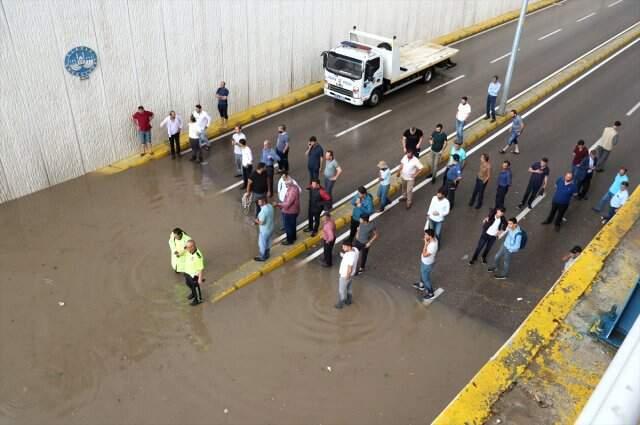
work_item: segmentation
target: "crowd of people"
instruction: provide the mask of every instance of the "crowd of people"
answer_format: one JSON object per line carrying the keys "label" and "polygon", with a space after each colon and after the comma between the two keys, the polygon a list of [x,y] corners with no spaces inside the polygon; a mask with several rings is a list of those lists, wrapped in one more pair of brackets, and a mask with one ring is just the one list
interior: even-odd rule
{"label": "crowd of people", "polygon": [[[234,130],[230,140],[236,177],[242,176],[241,190],[254,199],[256,211],[254,222],[258,228],[258,253],[254,261],[269,260],[275,227],[275,209],[280,210],[282,229],[286,235],[282,245],[295,244],[303,187],[290,174],[289,152],[291,147],[286,125],[280,125],[273,143],[265,139],[254,169],[254,155],[239,124]],[[436,184],[441,157],[449,148],[449,158],[443,173],[442,183],[428,205],[424,230],[424,244],[420,256],[420,279],[413,286],[420,291],[422,300],[431,301],[435,293],[430,274],[442,245],[444,223],[455,206],[456,193],[462,184],[467,155],[463,145],[465,125],[471,113],[469,98],[462,96],[455,117],[455,137],[450,147],[443,124],[437,123],[428,139],[431,184]],[[497,279],[507,279],[512,257],[527,247],[528,235],[515,218],[506,216],[506,199],[513,182],[513,171],[510,160],[501,160],[496,178],[495,201],[480,226],[480,237],[468,263],[472,267],[479,259]],[[307,162],[308,182],[304,187],[308,192],[307,225],[303,230],[313,236],[322,231],[323,256],[320,264],[324,267],[333,267],[333,249],[337,238],[336,227],[332,214],[334,186],[343,173],[334,152],[323,148],[314,135],[308,138],[305,154]],[[617,121],[610,127],[606,127],[594,150],[589,150],[583,140],[579,140],[566,162],[568,171],[555,180],[550,212],[542,224],[553,224],[558,231],[566,220],[565,215],[573,199],[586,200],[595,173],[604,171],[604,165],[618,141],[618,133],[621,123]],[[373,196],[362,185],[351,200],[352,210],[348,238],[342,243],[336,309],[352,303],[352,277],[365,272],[369,249],[380,236],[371,218],[376,210]],[[407,210],[412,207],[415,183],[425,166],[419,158],[421,150],[426,147],[425,132],[411,125],[403,134],[401,140],[403,155],[396,174],[400,182],[399,201],[403,201]],[[180,229],[174,229],[170,238],[172,266],[176,272],[183,273],[194,305],[201,301],[200,288],[203,267],[202,254],[191,239]],[[517,209],[533,209],[547,190],[550,173],[549,158],[543,157],[530,165],[526,171],[530,175]],[[608,190],[593,209],[600,214],[604,225],[629,198],[627,169],[621,167]],[[494,174],[489,153],[482,153],[468,206],[478,209],[483,207],[488,184]],[[194,144],[205,148],[209,142],[201,139],[212,119],[198,104],[190,119],[189,130],[193,153],[192,160],[201,160],[201,149],[194,149]],[[386,161],[378,161],[378,212],[382,212],[390,204],[389,191],[393,173]],[[511,148],[514,155],[519,155],[519,140],[526,125],[516,110],[510,110],[511,125],[507,143],[498,153],[504,156]],[[178,138],[182,120],[172,111],[160,124],[167,127],[173,156],[180,154]],[[498,76],[494,76],[488,87],[485,119],[495,120],[495,101],[501,87]],[[141,108],[133,117],[138,123],[144,148],[148,142],[150,126],[139,124],[153,117],[152,113]],[[224,108],[218,112],[226,123],[226,104],[228,91],[222,82],[217,94],[219,101],[224,100]],[[566,259],[567,263],[578,256],[582,248],[575,246]],[[502,242],[493,258],[489,257],[492,247],[501,238]]]}

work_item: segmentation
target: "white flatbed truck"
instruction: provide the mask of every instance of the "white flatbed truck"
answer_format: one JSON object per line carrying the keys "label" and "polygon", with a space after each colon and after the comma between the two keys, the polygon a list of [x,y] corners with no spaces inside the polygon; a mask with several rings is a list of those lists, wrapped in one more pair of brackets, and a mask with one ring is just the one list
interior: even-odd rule
{"label": "white flatbed truck", "polygon": [[360,31],[354,27],[349,33],[349,40],[341,42],[340,45],[322,54],[325,81],[324,92],[327,96],[356,105],[375,106],[381,102],[383,96],[416,81],[430,82],[437,67],[448,67],[456,66],[450,60],[459,50],[425,41],[417,41],[401,46],[395,36],[390,38]]}

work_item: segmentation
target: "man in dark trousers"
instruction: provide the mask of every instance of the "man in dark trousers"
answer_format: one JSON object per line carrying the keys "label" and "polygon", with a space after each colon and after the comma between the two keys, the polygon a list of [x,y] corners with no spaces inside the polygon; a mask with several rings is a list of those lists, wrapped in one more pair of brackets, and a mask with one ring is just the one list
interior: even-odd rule
{"label": "man in dark trousers", "polygon": [[197,248],[194,240],[189,240],[186,244],[186,250],[182,266],[179,270],[184,274],[186,285],[191,289],[191,293],[188,298],[193,306],[200,304],[202,301],[202,297],[200,283],[204,282],[203,274],[204,266],[204,261],[203,256],[199,249]]}
{"label": "man in dark trousers", "polygon": [[542,190],[543,192],[546,187],[550,171],[548,167],[548,159],[544,157],[539,161],[535,162],[529,167],[528,171],[530,174],[530,178],[526,189],[520,204],[518,206],[519,209],[523,209],[525,205],[531,209],[533,208],[532,203],[541,191]]}
{"label": "man in dark trousers", "polygon": [[253,199],[256,205],[256,217],[260,212],[261,207],[258,202],[261,198],[266,200],[268,190],[266,166],[263,162],[259,162],[255,170],[251,174],[248,180],[246,191],[247,194],[253,193]]}
{"label": "man in dark trousers", "polygon": [[555,184],[556,191],[552,200],[552,207],[546,220],[542,224],[549,224],[555,219],[555,227],[557,231],[562,224],[562,220],[573,196],[577,191],[576,186],[573,181],[573,174],[569,172],[563,177],[558,177]]}
{"label": "man in dark trousers", "polygon": [[578,193],[578,200],[584,200],[588,199],[587,194],[591,185],[591,181],[598,164],[597,151],[592,149],[588,157],[583,165],[585,169],[584,172],[584,176],[577,185]]}
{"label": "man in dark trousers", "polygon": [[445,192],[450,204],[450,209],[453,209],[455,201],[455,192],[459,183],[462,178],[462,169],[459,163],[460,162],[460,158],[458,154],[454,154],[452,157],[452,162],[447,168],[445,175],[444,183],[441,189]]}
{"label": "man in dark trousers", "polygon": [[496,240],[506,229],[507,225],[507,221],[504,216],[505,208],[497,208],[490,211],[488,216],[484,218],[482,226],[482,232],[476,248],[468,265],[473,265],[482,251],[482,263],[487,265],[487,256]]}
{"label": "man in dark trousers", "polygon": [[315,136],[311,136],[308,143],[308,147],[305,153],[307,157],[307,163],[310,179],[311,180],[318,179],[324,155],[324,151],[322,147],[317,141],[317,139]]}
{"label": "man in dark trousers", "polygon": [[308,217],[308,226],[302,231],[307,232],[311,232],[312,237],[316,235],[318,231],[320,223],[320,216],[327,203],[322,198],[320,191],[321,189],[320,184],[318,179],[312,179],[311,184],[308,188],[309,192]]}
{"label": "man in dark trousers", "polygon": [[363,214],[360,218],[360,224],[357,230],[353,245],[360,251],[358,264],[357,273],[363,273],[365,270],[368,253],[369,249],[373,243],[379,236],[377,229],[374,223],[370,222],[370,218],[368,214]]}
{"label": "man in dark trousers", "polygon": [[505,201],[506,195],[512,183],[512,174],[510,166],[510,162],[505,160],[502,163],[501,169],[498,176],[496,196],[495,203],[495,208],[505,208]]}

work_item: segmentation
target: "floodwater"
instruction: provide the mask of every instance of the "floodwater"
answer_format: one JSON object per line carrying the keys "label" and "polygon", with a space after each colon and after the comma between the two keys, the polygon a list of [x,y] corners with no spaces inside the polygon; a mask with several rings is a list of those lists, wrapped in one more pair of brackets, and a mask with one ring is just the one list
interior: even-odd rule
{"label": "floodwater", "polygon": [[0,206],[0,222],[4,235],[0,243],[0,424],[273,424],[375,424],[427,422],[435,416],[508,336],[437,303],[427,309],[415,302],[413,291],[370,274],[356,278],[354,289],[355,305],[340,311],[334,310],[337,270],[288,265],[218,303],[192,307],[186,304],[187,288],[170,269],[167,240],[172,227],[180,226],[196,239],[207,260],[209,283],[255,255],[255,231],[240,212],[235,195],[220,197],[210,175],[187,161],[161,161],[114,176],[87,176]]}

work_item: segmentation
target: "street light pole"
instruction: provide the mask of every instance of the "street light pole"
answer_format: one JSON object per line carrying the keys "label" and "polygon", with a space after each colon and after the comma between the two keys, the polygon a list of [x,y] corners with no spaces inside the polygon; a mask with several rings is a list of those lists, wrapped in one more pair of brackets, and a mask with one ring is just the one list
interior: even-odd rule
{"label": "street light pole", "polygon": [[509,94],[509,90],[515,65],[517,52],[527,10],[528,0],[522,0],[521,8],[511,53],[504,85],[502,92],[502,96],[499,108],[499,114],[504,115],[506,111],[506,106]]}

